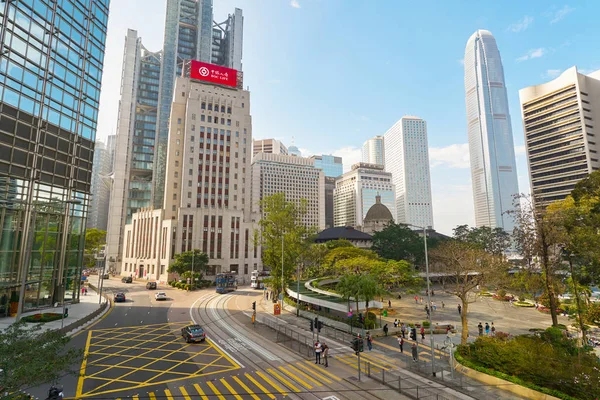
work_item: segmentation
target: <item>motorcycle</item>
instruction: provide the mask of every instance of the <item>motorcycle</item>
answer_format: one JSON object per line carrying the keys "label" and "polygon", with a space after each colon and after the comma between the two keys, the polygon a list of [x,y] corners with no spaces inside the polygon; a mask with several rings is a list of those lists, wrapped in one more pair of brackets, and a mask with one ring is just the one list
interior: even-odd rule
{"label": "motorcycle", "polygon": [[48,392],[48,396],[45,400],[60,400],[64,397],[63,390],[62,388],[52,385],[54,386],[51,386]]}

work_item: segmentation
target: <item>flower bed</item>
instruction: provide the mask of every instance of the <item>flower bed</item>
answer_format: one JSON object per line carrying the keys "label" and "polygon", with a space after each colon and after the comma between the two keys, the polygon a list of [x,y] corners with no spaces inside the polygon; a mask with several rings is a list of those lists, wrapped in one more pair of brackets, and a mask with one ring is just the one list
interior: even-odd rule
{"label": "flower bed", "polygon": [[39,314],[40,313],[32,315],[31,315],[21,318],[21,320],[26,322],[33,323],[42,323],[49,322],[61,319],[62,318],[62,314],[58,313],[45,313]]}
{"label": "flower bed", "polygon": [[514,296],[507,295],[501,296],[497,295],[493,295],[493,299],[501,301],[505,301],[507,302],[511,300],[514,300]]}
{"label": "flower bed", "polygon": [[[546,313],[550,313],[550,309],[551,308],[540,305],[538,308],[538,311]],[[562,314],[564,313],[564,310],[560,308],[557,308],[556,311],[557,313]]]}

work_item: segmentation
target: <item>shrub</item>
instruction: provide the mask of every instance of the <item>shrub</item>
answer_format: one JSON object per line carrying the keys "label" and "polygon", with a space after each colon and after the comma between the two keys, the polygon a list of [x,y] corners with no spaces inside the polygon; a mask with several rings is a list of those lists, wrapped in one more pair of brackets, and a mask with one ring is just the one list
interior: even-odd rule
{"label": "shrub", "polygon": [[430,322],[428,320],[424,320],[426,321],[423,321],[422,326],[425,328],[429,328],[430,326]]}
{"label": "shrub", "polygon": [[502,289],[500,289],[496,291],[496,296],[501,297],[499,298],[503,298],[505,297],[507,293],[506,294],[506,290]]}
{"label": "shrub", "polygon": [[31,323],[44,323],[53,321],[58,320],[62,318],[62,314],[60,313],[44,313],[40,314],[36,314],[28,316],[21,318],[23,321]]}
{"label": "shrub", "polygon": [[534,307],[534,304],[532,304],[527,302],[521,301],[520,301],[512,303],[516,306],[521,307]]}

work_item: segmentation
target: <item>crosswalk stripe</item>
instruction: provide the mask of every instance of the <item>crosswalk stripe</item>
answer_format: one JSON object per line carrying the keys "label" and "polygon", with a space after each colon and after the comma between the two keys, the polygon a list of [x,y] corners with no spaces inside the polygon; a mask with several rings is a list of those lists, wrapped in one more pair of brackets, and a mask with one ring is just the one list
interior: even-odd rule
{"label": "crosswalk stripe", "polygon": [[[346,358],[338,358],[338,360],[356,370],[358,370],[358,363],[353,361],[357,361],[357,359],[350,360]],[[367,368],[366,364],[362,359],[361,361],[361,371],[362,371],[366,373],[367,372]],[[378,372],[380,371],[377,367],[373,367],[371,368],[372,372]]]}
{"label": "crosswalk stripe", "polygon": [[262,372],[258,371],[256,371],[256,374],[262,378],[274,388],[279,392],[284,395],[287,395],[288,393],[289,392],[283,389],[279,385],[264,374]]}
{"label": "crosswalk stripe", "polygon": [[[331,378],[337,381],[341,381],[342,379],[336,376],[335,375],[324,370],[319,371],[319,372],[330,377]],[[304,361],[304,363],[300,362],[301,363],[297,363],[297,365],[301,365],[306,368],[310,369],[312,368],[314,364],[313,364],[309,361]]]}
{"label": "crosswalk stripe", "polygon": [[233,376],[233,379],[245,390],[247,394],[250,394],[253,399],[256,400],[260,400],[260,398],[243,382],[236,376]]}
{"label": "crosswalk stripe", "polygon": [[274,369],[270,368],[269,367],[268,372],[273,376],[274,376],[286,385],[293,391],[296,392],[300,392],[300,390],[294,385],[290,382],[284,377],[277,373]]}
{"label": "crosswalk stripe", "polygon": [[[324,384],[297,368],[293,365],[288,365],[287,367],[296,371],[300,374],[304,376],[316,384],[316,386],[321,386]],[[315,375],[319,376],[320,379],[326,383],[333,383],[330,380],[322,376],[321,377],[320,371],[317,371]]]}
{"label": "crosswalk stripe", "polygon": [[363,355],[364,358],[373,365],[374,365],[381,369],[385,369],[387,370],[394,366],[388,365],[384,365],[384,363],[377,358],[369,354],[370,355]]}
{"label": "crosswalk stripe", "polygon": [[217,396],[220,400],[225,400],[225,398],[219,391],[213,383],[209,381],[206,382],[206,383],[210,388]]}
{"label": "crosswalk stripe", "polygon": [[200,396],[201,396],[202,400],[209,400],[207,396],[206,396],[204,392],[198,384],[193,384],[194,387]]}
{"label": "crosswalk stripe", "polygon": [[[261,390],[262,390],[264,394],[268,395],[272,400],[276,399],[276,396],[275,396],[266,389],[263,385],[253,378],[250,374],[246,373],[245,372],[245,376],[252,382]],[[282,392],[279,392],[285,395],[287,394],[283,392]],[[279,391],[276,387],[275,389]]]}
{"label": "crosswalk stripe", "polygon": [[313,385],[310,383],[304,380],[300,377],[290,372],[282,366],[279,366],[278,369],[287,375],[291,378],[295,380],[308,389],[312,389]]}
{"label": "crosswalk stripe", "polygon": [[139,400],[139,395],[135,394],[137,395],[133,395],[132,398],[134,400]]}
{"label": "crosswalk stripe", "polygon": [[220,381],[229,391],[237,400],[243,400],[242,398],[230,384],[223,378],[221,378]]}
{"label": "crosswalk stripe", "polygon": [[164,391],[167,399],[170,400],[174,400],[172,395],[169,389],[165,389]]}
{"label": "crosswalk stripe", "polygon": [[187,400],[191,400],[191,398],[188,393],[184,386],[180,387],[179,388],[179,389],[183,395],[184,399]]}
{"label": "crosswalk stripe", "polygon": [[149,394],[149,398],[152,400],[156,400],[156,397],[154,393],[152,392],[147,393]]}

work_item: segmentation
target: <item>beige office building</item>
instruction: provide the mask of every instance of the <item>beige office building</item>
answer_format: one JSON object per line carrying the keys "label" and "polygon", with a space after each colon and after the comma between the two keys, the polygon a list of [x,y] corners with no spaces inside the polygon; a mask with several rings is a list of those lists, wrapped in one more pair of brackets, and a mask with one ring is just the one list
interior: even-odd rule
{"label": "beige office building", "polygon": [[[164,210],[151,213],[163,213],[163,225],[157,228],[161,236],[167,227],[170,239],[158,243],[156,248],[150,232],[145,227],[139,241],[149,240],[149,252],[154,258],[154,250],[162,256],[162,249],[168,251],[168,259],[172,260],[175,254],[196,249],[203,251],[209,258],[208,277],[221,272],[238,273],[240,283],[249,282],[251,271],[260,267],[260,251],[252,245],[256,218],[252,215],[250,198],[251,170],[252,122],[250,112],[250,93],[244,90],[195,80],[185,77],[178,77],[175,83],[174,98],[171,109],[165,180]],[[136,229],[140,229],[139,223],[128,225],[132,236],[138,240]],[[133,258],[126,255],[124,262],[131,263]],[[157,263],[157,270],[162,272],[162,264]],[[144,217],[136,216],[144,224]],[[123,246],[127,250],[127,241]],[[138,267],[136,276],[140,276]]]}
{"label": "beige office building", "polygon": [[252,165],[252,203],[255,214],[260,214],[260,201],[266,197],[282,192],[284,193],[287,201],[295,202],[298,206],[303,198],[307,201],[307,212],[302,221],[307,226],[313,226],[321,230],[325,228],[325,177],[323,171],[315,167],[313,159],[287,155],[263,153],[256,153]]}
{"label": "beige office building", "polygon": [[260,152],[267,153],[277,154],[281,154],[288,155],[288,150],[286,146],[282,142],[275,139],[259,139],[253,141],[253,156]]}
{"label": "beige office building", "polygon": [[545,206],[554,201],[561,200],[568,196],[577,182],[599,168],[598,121],[600,121],[600,70],[588,75],[578,73],[576,67],[572,67],[550,82],[525,88],[519,91],[529,169],[530,183],[536,206]]}

